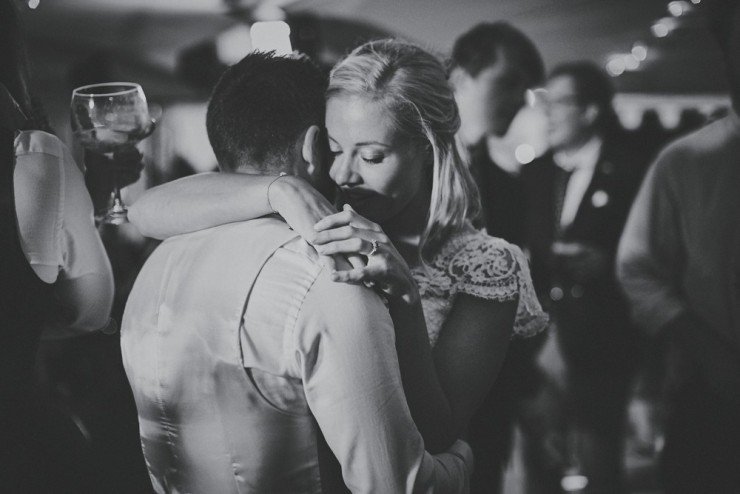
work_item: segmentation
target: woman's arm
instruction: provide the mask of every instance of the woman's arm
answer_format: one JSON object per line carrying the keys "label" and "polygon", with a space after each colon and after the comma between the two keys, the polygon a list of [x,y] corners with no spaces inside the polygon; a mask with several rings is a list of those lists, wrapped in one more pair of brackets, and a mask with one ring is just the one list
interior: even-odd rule
{"label": "woman's arm", "polygon": [[463,433],[472,415],[493,384],[507,351],[517,309],[517,300],[502,301],[486,299],[462,293],[458,293],[433,354],[431,349],[417,289],[407,265],[379,226],[346,207],[344,211],[323,220],[317,224],[318,233],[315,239],[318,251],[325,254],[350,253],[368,255],[367,267],[334,273],[334,280],[348,282],[371,282],[386,294],[396,333],[396,343],[403,382],[412,415],[430,451],[443,450]]}
{"label": "woman's arm", "polygon": [[68,151],[64,148],[62,164],[63,180],[60,181],[63,186],[62,193],[59,238],[59,244],[61,248],[61,262],[58,267],[58,275],[53,289],[56,307],[53,319],[49,320],[43,334],[45,339],[53,339],[81,335],[105,328],[108,324],[114,294],[113,277],[109,260],[93,220],[93,205],[86,188],[83,176]]}
{"label": "woman's arm", "polygon": [[451,406],[451,419],[453,429],[459,437],[465,430],[471,418],[492,387],[507,353],[517,308],[517,300],[503,301],[489,300],[466,294],[460,292],[455,299],[451,311],[440,332],[439,338],[433,352],[435,367],[442,388]]}
{"label": "woman's arm", "polygon": [[430,345],[420,300],[417,295],[415,302],[407,303],[399,297],[388,297],[388,305],[396,336],[396,347],[403,386],[412,417],[424,440],[426,450],[433,454],[444,451],[460,437],[454,422],[454,407],[445,391],[436,369]]}
{"label": "woman's arm", "polygon": [[298,177],[233,173],[205,173],[179,179],[150,189],[129,208],[129,219],[143,235],[159,239],[212,227],[228,223],[248,220],[277,212],[300,234],[309,242],[314,233],[313,226],[319,219],[337,211],[334,207],[306,181]]}
{"label": "woman's arm", "polygon": [[72,279],[61,279],[56,282],[54,287],[55,305],[53,318],[46,323],[42,335],[43,339],[49,340],[80,336],[99,330],[103,330],[110,324],[116,324],[109,318],[113,297],[113,291],[112,274],[103,272],[105,268],[101,267],[101,273],[93,273]]}

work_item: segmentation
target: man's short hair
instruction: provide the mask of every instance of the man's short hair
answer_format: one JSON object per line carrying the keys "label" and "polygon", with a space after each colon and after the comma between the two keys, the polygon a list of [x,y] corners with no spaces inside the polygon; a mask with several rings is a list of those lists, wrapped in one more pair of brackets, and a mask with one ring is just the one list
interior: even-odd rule
{"label": "man's short hair", "polygon": [[273,52],[252,52],[224,72],[212,93],[207,111],[206,124],[209,140],[222,170],[232,172],[245,165],[264,171],[289,171],[296,142],[310,125],[324,125],[326,76],[307,56],[278,56]]}
{"label": "man's short hair", "polygon": [[502,53],[514,65],[527,77],[529,87],[543,83],[545,73],[543,61],[539,52],[533,42],[520,30],[505,22],[495,22],[493,23],[480,23],[459,37],[454,44],[451,62],[452,68],[459,67],[473,77],[477,76],[484,69],[495,64]]}
{"label": "man's short hair", "polygon": [[574,84],[576,101],[581,105],[595,104],[599,109],[599,116],[595,124],[597,128],[603,131],[617,130],[618,118],[612,104],[615,93],[615,89],[611,79],[601,68],[591,61],[576,61],[562,64],[555,67],[548,76],[548,81],[560,76],[570,77]]}

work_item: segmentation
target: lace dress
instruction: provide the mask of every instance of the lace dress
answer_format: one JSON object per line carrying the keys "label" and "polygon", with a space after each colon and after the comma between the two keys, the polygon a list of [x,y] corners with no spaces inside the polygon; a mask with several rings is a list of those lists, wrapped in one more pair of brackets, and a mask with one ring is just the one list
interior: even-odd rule
{"label": "lace dress", "polygon": [[428,265],[414,268],[412,273],[419,287],[423,309],[431,345],[434,346],[458,293],[463,293],[485,299],[503,301],[518,300],[517,312],[511,336],[529,337],[546,328],[548,316],[542,309],[534,291],[527,261],[520,249],[502,239],[488,236],[469,225],[462,231],[452,236]]}

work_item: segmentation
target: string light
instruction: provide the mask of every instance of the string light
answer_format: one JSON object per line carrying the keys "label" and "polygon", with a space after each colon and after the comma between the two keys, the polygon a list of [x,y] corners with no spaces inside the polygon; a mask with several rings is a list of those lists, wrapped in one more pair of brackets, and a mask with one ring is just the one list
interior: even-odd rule
{"label": "string light", "polygon": [[644,43],[637,42],[633,44],[631,52],[635,59],[640,62],[645,61],[647,57],[647,47]]}
{"label": "string light", "polygon": [[613,77],[617,77],[623,74],[627,68],[625,62],[623,55],[612,55],[608,60],[605,67],[607,73]]}
{"label": "string light", "polygon": [[639,68],[640,62],[633,54],[629,53],[624,55],[623,56],[626,71],[634,71]]}
{"label": "string light", "polygon": [[675,18],[670,18],[666,17],[660,19],[653,24],[651,28],[654,35],[659,38],[663,38],[667,36],[677,27],[677,23]]}
{"label": "string light", "polygon": [[683,15],[692,10],[692,5],[688,1],[684,0],[675,0],[668,3],[668,9],[669,13],[675,17],[679,17]]}

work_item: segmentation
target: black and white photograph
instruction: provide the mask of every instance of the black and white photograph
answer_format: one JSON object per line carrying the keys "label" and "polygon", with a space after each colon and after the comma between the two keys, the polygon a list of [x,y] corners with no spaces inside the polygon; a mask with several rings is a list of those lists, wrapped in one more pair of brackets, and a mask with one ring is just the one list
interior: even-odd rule
{"label": "black and white photograph", "polygon": [[0,0],[0,494],[740,494],[740,0]]}

